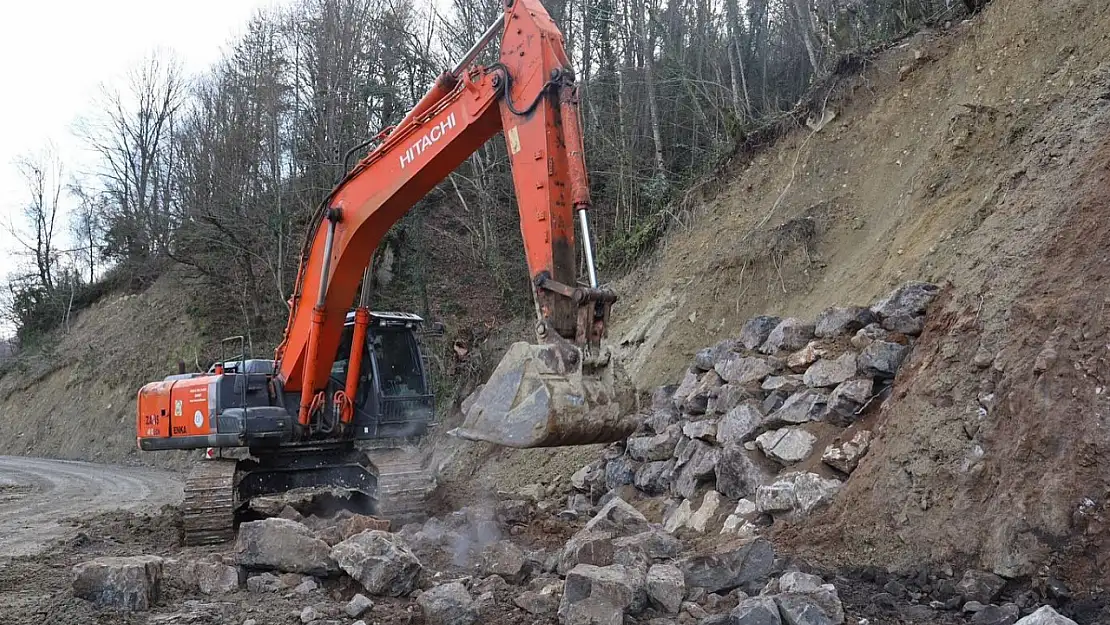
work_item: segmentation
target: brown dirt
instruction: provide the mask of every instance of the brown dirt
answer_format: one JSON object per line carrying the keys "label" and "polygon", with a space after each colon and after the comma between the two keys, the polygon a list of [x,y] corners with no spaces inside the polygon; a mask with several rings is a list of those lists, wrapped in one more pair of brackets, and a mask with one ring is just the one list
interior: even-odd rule
{"label": "brown dirt", "polygon": [[[684,224],[652,262],[623,282],[617,336],[623,340],[639,383],[648,386],[675,380],[698,348],[737,333],[744,320],[759,313],[811,317],[828,305],[872,302],[902,280],[921,279],[948,284],[947,296],[934,307],[926,332],[876,422],[877,440],[832,510],[784,536],[794,547],[824,561],[910,568],[923,562],[966,563],[1016,575],[1037,576],[1050,567],[1081,588],[1107,583],[1102,533],[1107,502],[1105,353],[1106,255],[1101,245],[1106,233],[1110,118],[1110,14],[1092,0],[995,0],[980,16],[942,32],[922,33],[874,60],[860,76],[844,77],[830,103],[838,118],[817,134],[803,128],[719,178],[723,181],[685,205]],[[1044,374],[1033,373],[1033,362],[1051,337],[1057,354]],[[980,421],[977,394],[993,390],[999,405]],[[995,370],[978,370],[971,362],[978,350],[997,356]],[[985,455],[973,463],[977,445]]]}

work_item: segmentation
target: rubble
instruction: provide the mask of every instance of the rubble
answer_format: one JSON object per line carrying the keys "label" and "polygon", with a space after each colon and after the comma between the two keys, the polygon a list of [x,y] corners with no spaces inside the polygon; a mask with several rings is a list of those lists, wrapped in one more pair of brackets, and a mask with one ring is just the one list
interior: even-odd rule
{"label": "rubble", "polygon": [[1017,621],[1015,625],[1077,625],[1076,621],[1058,614],[1051,606],[1043,606],[1031,614]]}
{"label": "rubble", "polygon": [[815,324],[806,322],[795,318],[788,318],[782,320],[769,334],[766,340],[758,350],[765,354],[773,354],[783,351],[795,351],[804,347],[809,341],[815,337]]}
{"label": "rubble", "polygon": [[733,625],[781,625],[779,607],[772,598],[762,596],[742,599],[739,603],[730,613],[728,624]]}
{"label": "rubble", "polygon": [[835,359],[821,358],[807,368],[803,377],[804,383],[810,387],[820,388],[825,387],[834,387],[855,377],[857,372],[857,355],[853,352],[845,352]]}
{"label": "rubble", "polygon": [[763,579],[772,571],[774,563],[774,552],[770,543],[764,539],[758,538],[748,543],[734,548],[726,548],[722,551],[692,556],[678,560],[675,564],[683,573],[687,587],[699,587],[710,593],[731,590],[747,583]]}
{"label": "rubble", "polygon": [[420,594],[416,601],[424,614],[424,622],[428,625],[471,625],[478,622],[479,615],[473,600],[463,584],[459,582],[452,582],[435,587]]}
{"label": "rubble", "polygon": [[866,453],[869,447],[871,439],[871,432],[867,430],[862,430],[855,433],[851,439],[838,445],[830,444],[822,454],[822,462],[844,473],[852,473],[858,465],[860,460]]}
{"label": "rubble", "polygon": [[806,459],[810,454],[817,438],[804,430],[799,428],[784,428],[767,432],[756,438],[756,444],[769,458],[784,464],[791,464]]}
{"label": "rubble", "polygon": [[415,588],[418,577],[423,568],[420,562],[400,537],[386,532],[371,530],[352,537],[335,546],[331,552],[331,556],[345,572],[360,583],[370,595],[380,595],[398,597],[409,593]]}
{"label": "rubble", "polygon": [[648,595],[653,604],[666,613],[674,614],[678,613],[685,595],[685,582],[683,573],[675,566],[668,564],[658,564],[652,566],[647,573],[646,582]]}
{"label": "rubble", "polygon": [[369,610],[374,606],[373,601],[361,593],[357,593],[344,607],[344,613],[353,618],[357,618]]}
{"label": "rubble", "polygon": [[567,573],[563,594],[558,611],[561,622],[567,625],[595,622],[590,620],[596,618],[611,619],[614,611],[619,615],[626,613],[636,614],[643,610],[647,600],[645,573],[634,568],[617,565],[602,567],[580,564]]}
{"label": "rubble", "polygon": [[755,350],[764,344],[773,330],[779,325],[782,320],[778,317],[770,316],[757,316],[747,321],[741,329],[739,336],[739,342],[746,350]]}
{"label": "rubble", "polygon": [[985,571],[967,570],[957,585],[956,590],[964,597],[965,601],[975,601],[985,605],[991,604],[999,595],[1005,585],[1005,580],[997,575]]}
{"label": "rubble", "polygon": [[129,557],[101,557],[75,565],[72,570],[73,578],[72,587],[74,596],[94,602],[98,606],[127,611],[145,611],[158,601],[160,594],[163,560],[156,556],[133,556]]}
{"label": "rubble", "polygon": [[705,493],[701,506],[690,517],[686,524],[691,529],[699,533],[704,533],[709,520],[714,516],[720,504],[720,493],[710,490]]}

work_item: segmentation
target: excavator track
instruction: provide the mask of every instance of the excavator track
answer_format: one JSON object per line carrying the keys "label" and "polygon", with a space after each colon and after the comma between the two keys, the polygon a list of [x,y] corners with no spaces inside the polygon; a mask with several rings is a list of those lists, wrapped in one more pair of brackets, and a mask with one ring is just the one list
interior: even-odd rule
{"label": "excavator track", "polygon": [[426,500],[435,487],[435,481],[429,470],[424,467],[420,458],[411,452],[401,449],[379,449],[367,452],[378,472],[378,507],[377,516],[389,520],[394,531],[407,523],[424,521],[427,517]]}
{"label": "excavator track", "polygon": [[198,462],[185,482],[183,506],[184,544],[189,546],[217,544],[232,540],[235,536],[235,477],[237,461],[230,459],[214,459]]}

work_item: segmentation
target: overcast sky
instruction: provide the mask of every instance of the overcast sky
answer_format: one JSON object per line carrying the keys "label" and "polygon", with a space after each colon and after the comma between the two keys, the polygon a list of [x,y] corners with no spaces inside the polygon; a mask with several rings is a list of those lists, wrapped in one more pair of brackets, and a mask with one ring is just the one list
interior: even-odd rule
{"label": "overcast sky", "polygon": [[[0,19],[0,178],[0,225],[20,217],[21,206],[26,203],[26,191],[13,163],[21,155],[40,149],[48,141],[54,141],[66,169],[71,172],[90,169],[90,156],[72,132],[74,122],[88,111],[102,84],[114,84],[132,66],[152,51],[161,48],[174,51],[189,74],[199,73],[217,59],[235,34],[242,32],[248,20],[257,10],[281,4],[272,0],[30,0],[5,1]],[[15,267],[10,254],[15,243],[5,232],[0,237],[0,281]]]}

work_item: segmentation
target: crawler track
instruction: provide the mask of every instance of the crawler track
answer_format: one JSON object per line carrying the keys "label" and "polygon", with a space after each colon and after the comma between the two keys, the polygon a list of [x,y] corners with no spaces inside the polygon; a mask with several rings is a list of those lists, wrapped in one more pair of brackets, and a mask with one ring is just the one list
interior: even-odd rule
{"label": "crawler track", "polygon": [[204,545],[221,543],[233,539],[235,535],[235,481],[236,461],[229,459],[214,459],[199,462],[189,476],[184,487],[184,499],[182,507],[184,530],[184,541],[186,545]]}

